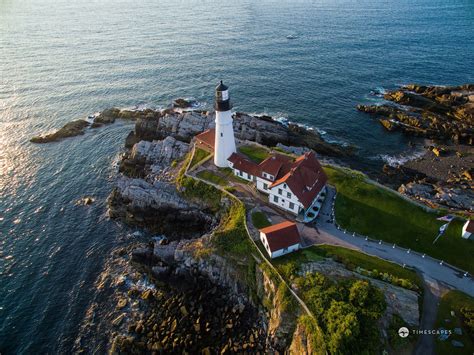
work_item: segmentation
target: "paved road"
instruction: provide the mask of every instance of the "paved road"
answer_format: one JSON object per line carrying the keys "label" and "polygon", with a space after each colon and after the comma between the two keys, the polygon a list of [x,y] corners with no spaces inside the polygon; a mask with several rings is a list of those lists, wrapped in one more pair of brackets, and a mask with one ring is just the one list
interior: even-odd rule
{"label": "paved road", "polygon": [[463,273],[453,269],[445,265],[441,265],[435,260],[428,257],[424,258],[420,255],[415,253],[408,253],[404,249],[394,248],[390,245],[366,240],[360,237],[355,237],[340,230],[333,224],[326,221],[330,218],[332,207],[332,198],[334,195],[334,190],[330,189],[327,198],[317,222],[317,227],[299,226],[303,231],[303,242],[308,245],[310,243],[339,245],[362,251],[368,254],[380,257],[380,258],[417,269],[423,276],[425,280],[434,280],[442,287],[454,288],[462,291],[474,297],[474,281],[472,277],[464,277]]}

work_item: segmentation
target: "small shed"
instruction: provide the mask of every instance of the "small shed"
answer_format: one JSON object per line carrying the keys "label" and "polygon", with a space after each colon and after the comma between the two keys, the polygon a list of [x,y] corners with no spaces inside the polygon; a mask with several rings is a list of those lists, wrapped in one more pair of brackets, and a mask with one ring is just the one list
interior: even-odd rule
{"label": "small shed", "polygon": [[275,258],[292,252],[301,248],[301,241],[297,225],[293,222],[289,221],[285,221],[262,229],[260,229],[260,239],[266,250],[271,258]]}
{"label": "small shed", "polygon": [[474,233],[474,221],[472,220],[468,220],[464,225],[462,231],[462,237],[466,239],[470,239]]}

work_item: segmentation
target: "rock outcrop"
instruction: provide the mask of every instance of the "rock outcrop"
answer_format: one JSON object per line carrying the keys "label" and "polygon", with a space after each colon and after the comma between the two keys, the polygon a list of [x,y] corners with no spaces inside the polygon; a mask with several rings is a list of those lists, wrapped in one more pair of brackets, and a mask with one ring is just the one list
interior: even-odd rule
{"label": "rock outcrop", "polygon": [[178,98],[173,101],[173,107],[183,109],[196,107],[199,104],[194,100],[190,100],[182,98]]}
{"label": "rock outcrop", "polygon": [[68,137],[72,137],[84,134],[85,129],[89,126],[88,122],[84,120],[76,120],[66,124],[60,129],[52,134],[48,134],[43,136],[36,136],[31,138],[30,141],[33,143],[47,143],[61,140]]}
{"label": "rock outcrop", "polygon": [[421,181],[417,182],[411,182],[400,186],[398,190],[401,193],[405,194],[429,205],[435,202],[454,209],[460,209],[468,211],[474,211],[474,190],[471,188],[449,187],[432,184]]}
{"label": "rock outcrop", "polygon": [[398,130],[406,134],[432,139],[430,145],[425,145],[426,153],[422,156],[395,167],[386,165],[383,169],[384,175],[379,178],[381,182],[403,193],[432,207],[440,205],[457,210],[467,210],[472,211],[472,195],[473,183],[468,178],[471,174],[470,170],[473,165],[474,147],[474,84],[468,84],[453,87],[437,86],[408,85],[384,94],[384,99],[391,102],[380,105],[357,105],[358,110],[374,115],[388,131]]}
{"label": "rock outcrop", "polygon": [[391,131],[399,129],[406,134],[420,136],[432,139],[440,139],[456,143],[474,145],[474,83],[460,86],[451,87],[408,85],[396,90],[388,92],[383,96],[387,100],[393,102],[397,105],[386,104],[380,105],[358,105],[356,109],[377,116],[380,122],[387,130]]}
{"label": "rock outcrop", "polygon": [[[255,270],[249,274],[254,275],[255,280],[248,280],[235,266],[230,260],[215,253],[206,254],[206,257],[200,257],[200,249],[208,247],[209,237],[205,236],[197,240],[189,241],[183,240],[166,244],[155,242],[153,248],[146,251],[141,250],[134,260],[140,259],[142,263],[146,264],[154,277],[159,281],[179,287],[186,285],[192,285],[198,278],[203,276],[217,286],[230,291],[230,296],[236,304],[242,305],[249,304],[256,308],[260,307],[260,302],[264,298],[272,300],[272,305],[268,319],[261,314],[262,320],[265,324],[266,350],[272,350],[284,351],[289,345],[295,328],[298,311],[294,309],[290,310],[283,308],[283,301],[278,290],[278,284],[264,271],[255,264]],[[256,293],[260,301],[248,296]],[[148,255],[145,261],[142,255]]]}
{"label": "rock outcrop", "polygon": [[119,171],[130,177],[134,177],[143,178],[148,175],[147,181],[166,178],[167,173],[171,170],[173,163],[183,158],[189,149],[189,144],[175,139],[171,135],[162,140],[146,141],[140,141],[134,145],[130,152],[127,152],[121,161]]}
{"label": "rock outcrop", "polygon": [[125,177],[120,177],[108,200],[110,218],[119,218],[129,224],[144,227],[155,233],[163,233],[170,237],[176,237],[191,238],[203,234],[212,228],[216,222],[215,218],[211,213],[207,213],[205,206],[200,206],[189,202],[181,197],[172,183],[157,181],[152,184],[140,179],[133,179]]}
{"label": "rock outcrop", "polygon": [[[236,139],[253,141],[270,146],[275,146],[279,143],[292,146],[304,146],[324,155],[340,157],[350,155],[350,151],[337,145],[325,142],[319,134],[294,124],[286,126],[267,116],[257,117],[242,113],[235,113],[234,118],[234,130]],[[179,140],[190,142],[193,137],[206,129],[214,127],[215,113],[211,112],[197,111],[182,112],[171,110],[164,110],[153,115],[138,119],[135,128],[134,139],[151,141],[163,139],[170,135]]]}

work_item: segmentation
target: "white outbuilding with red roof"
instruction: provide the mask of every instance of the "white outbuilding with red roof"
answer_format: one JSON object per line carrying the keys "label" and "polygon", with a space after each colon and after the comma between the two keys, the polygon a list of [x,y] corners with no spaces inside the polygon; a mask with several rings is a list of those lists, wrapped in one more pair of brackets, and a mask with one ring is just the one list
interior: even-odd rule
{"label": "white outbuilding with red roof", "polygon": [[260,239],[270,257],[275,258],[292,252],[301,248],[301,241],[297,225],[293,222],[285,221],[274,225],[260,229]]}

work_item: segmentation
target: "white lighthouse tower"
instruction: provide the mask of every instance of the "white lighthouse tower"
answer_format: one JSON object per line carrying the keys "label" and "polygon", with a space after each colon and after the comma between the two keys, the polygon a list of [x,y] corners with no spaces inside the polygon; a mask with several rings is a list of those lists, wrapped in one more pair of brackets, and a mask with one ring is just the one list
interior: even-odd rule
{"label": "white lighthouse tower", "polygon": [[214,162],[217,167],[228,167],[228,162],[227,160],[231,154],[236,152],[236,148],[233,127],[233,121],[231,113],[231,106],[228,88],[222,82],[216,87],[215,100],[215,108],[216,112],[215,125],[215,141]]}

